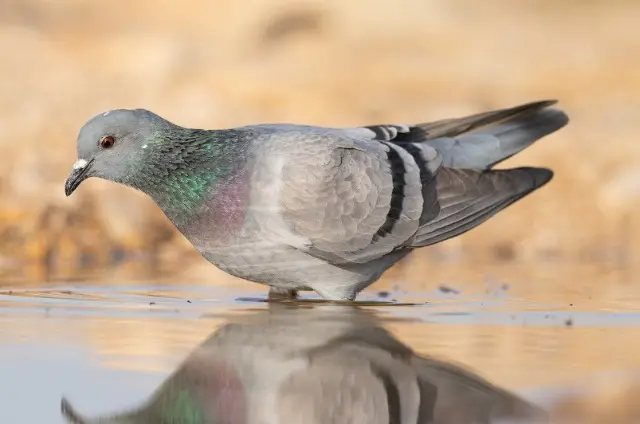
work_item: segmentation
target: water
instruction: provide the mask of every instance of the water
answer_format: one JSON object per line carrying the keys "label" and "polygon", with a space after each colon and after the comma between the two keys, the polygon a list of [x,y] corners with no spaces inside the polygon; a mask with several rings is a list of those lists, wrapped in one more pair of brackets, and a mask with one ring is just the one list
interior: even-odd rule
{"label": "water", "polygon": [[[180,285],[170,281],[137,282],[127,286],[95,281],[70,284],[38,284],[5,286],[0,291],[0,423],[64,423],[60,410],[61,396],[65,396],[80,413],[92,417],[126,410],[141,404],[199,345],[224,325],[253,318],[254,326],[268,322],[270,304],[263,301],[266,295],[262,287],[254,284]],[[565,272],[563,285],[540,277],[537,291],[529,284],[474,279],[447,278],[459,282],[441,285],[442,276],[427,284],[416,284],[420,277],[412,277],[403,284],[381,283],[358,299],[358,312],[370,325],[388,330],[399,343],[448,366],[461,366],[476,375],[550,410],[572,393],[627,381],[640,370],[640,319],[637,290],[631,283],[591,280],[571,280]],[[324,327],[318,327],[317,320],[308,318],[309,310],[341,322],[344,313],[352,317],[353,306],[326,304],[307,294],[305,300],[289,307],[288,327],[267,327],[244,336],[247,352],[258,352],[271,340],[291,347],[310,338],[320,343]],[[267,340],[259,335],[272,334]]]}

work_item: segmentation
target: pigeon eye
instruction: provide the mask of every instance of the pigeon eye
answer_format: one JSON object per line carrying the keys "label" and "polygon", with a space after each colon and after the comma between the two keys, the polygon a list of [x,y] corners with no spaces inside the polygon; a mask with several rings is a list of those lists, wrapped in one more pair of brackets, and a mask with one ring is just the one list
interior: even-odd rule
{"label": "pigeon eye", "polygon": [[100,142],[100,146],[105,149],[111,148],[114,145],[115,141],[114,137],[110,136],[105,136],[101,138]]}

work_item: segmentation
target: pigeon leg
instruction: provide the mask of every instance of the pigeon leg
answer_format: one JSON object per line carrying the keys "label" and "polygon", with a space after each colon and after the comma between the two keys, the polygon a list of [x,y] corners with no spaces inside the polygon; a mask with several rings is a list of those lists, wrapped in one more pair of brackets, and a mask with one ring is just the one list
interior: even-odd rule
{"label": "pigeon leg", "polygon": [[355,288],[348,285],[315,285],[312,289],[325,300],[330,301],[353,301],[356,297],[357,293],[355,290]]}
{"label": "pigeon leg", "polygon": [[293,300],[297,298],[297,291],[293,289],[287,289],[271,286],[270,285],[268,296],[268,300]]}

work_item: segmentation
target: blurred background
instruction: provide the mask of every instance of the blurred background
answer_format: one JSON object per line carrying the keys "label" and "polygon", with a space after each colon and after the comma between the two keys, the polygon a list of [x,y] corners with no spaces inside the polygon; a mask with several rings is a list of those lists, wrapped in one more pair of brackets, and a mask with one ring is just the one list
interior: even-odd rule
{"label": "blurred background", "polygon": [[[640,34],[637,29],[638,2],[620,0],[560,1],[364,0],[338,1],[246,0],[242,2],[189,0],[184,2],[134,0],[127,2],[60,0],[5,0],[0,3],[0,162],[0,271],[3,277],[35,281],[76,279],[89,269],[123,269],[129,278],[147,278],[159,270],[164,275],[187,261],[195,267],[205,264],[149,199],[133,190],[92,179],[70,198],[64,198],[63,183],[75,159],[75,140],[80,126],[96,113],[115,108],[147,108],[183,126],[215,128],[266,122],[293,122],[332,126],[349,126],[393,122],[419,122],[463,115],[546,98],[556,98],[571,117],[570,125],[502,165],[551,166],[557,173],[552,183],[470,233],[433,248],[414,253],[404,265],[423,263],[436,255],[462,260],[585,263],[631,268],[639,251],[640,151],[637,129],[640,106]],[[215,281],[224,277],[207,266],[192,275]],[[124,264],[134,258],[135,266]]]}
{"label": "blurred background", "polygon": [[[291,122],[330,126],[348,126],[400,122],[421,122],[465,115],[542,99],[555,98],[571,118],[570,124],[500,166],[548,166],[556,172],[553,182],[465,235],[414,253],[388,272],[370,291],[431,291],[444,284],[477,296],[496,286],[528,301],[552,302],[558,310],[627,311],[637,310],[640,243],[640,89],[640,2],[628,0],[481,0],[331,0],[157,1],[1,0],[0,11],[0,286],[7,288],[42,288],[97,282],[114,286],[148,282],[156,284],[245,287],[257,294],[261,289],[228,276],[203,260],[146,196],[124,187],[91,178],[70,198],[64,196],[63,184],[76,158],[75,141],[80,126],[92,116],[113,108],[147,108],[184,127],[219,128],[267,122]],[[516,326],[488,330],[491,348],[478,360],[485,339],[472,337],[476,329],[465,324],[433,331],[448,340],[431,344],[397,323],[396,332],[419,347],[430,348],[483,369],[504,385],[556,383],[558,374],[537,373],[540,350],[529,349],[531,343],[545,345],[552,372],[574,375],[601,367],[605,359],[625,369],[640,367],[636,327],[625,326],[613,332],[597,326],[564,334],[568,341],[549,347],[550,339],[524,337]],[[153,350],[133,328],[117,331],[128,343],[99,336],[90,341],[104,351],[123,350],[132,354]],[[116,332],[108,320],[82,332]],[[625,355],[612,359],[611,347],[624,344]],[[573,325],[572,316],[562,316],[561,322]]]}

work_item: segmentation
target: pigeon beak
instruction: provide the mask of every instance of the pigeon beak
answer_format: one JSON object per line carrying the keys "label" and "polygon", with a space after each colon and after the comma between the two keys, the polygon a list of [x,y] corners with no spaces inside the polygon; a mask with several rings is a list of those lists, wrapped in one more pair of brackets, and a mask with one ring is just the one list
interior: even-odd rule
{"label": "pigeon beak", "polygon": [[71,173],[67,179],[65,185],[65,192],[66,196],[71,195],[80,184],[85,179],[87,178],[87,174],[90,169],[93,162],[93,158],[89,161],[83,159],[79,159],[74,165]]}

